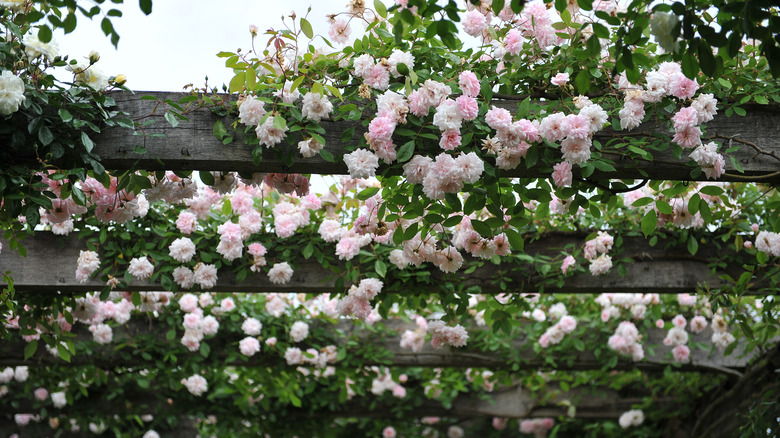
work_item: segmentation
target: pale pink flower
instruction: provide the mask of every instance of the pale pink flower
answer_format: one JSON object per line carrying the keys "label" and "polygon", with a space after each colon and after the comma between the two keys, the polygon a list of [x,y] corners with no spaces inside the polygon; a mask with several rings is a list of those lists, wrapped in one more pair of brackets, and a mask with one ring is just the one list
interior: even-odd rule
{"label": "pale pink flower", "polygon": [[519,54],[522,48],[523,44],[523,38],[521,33],[517,30],[513,28],[506,35],[504,41],[504,45],[508,53],[515,56]]}
{"label": "pale pink flower", "polygon": [[194,284],[194,274],[188,267],[180,266],[175,268],[172,274],[174,281],[178,284],[180,288],[185,289],[190,289]]}
{"label": "pale pink flower", "polygon": [[364,82],[369,86],[375,89],[380,90],[386,90],[389,85],[390,74],[388,70],[381,64],[377,64],[370,68],[370,69],[364,77]]}
{"label": "pale pink flower", "polygon": [[461,136],[459,131],[445,131],[442,133],[442,137],[439,144],[442,149],[447,151],[456,149],[461,143]]}
{"label": "pale pink flower", "polygon": [[241,123],[251,126],[257,126],[260,120],[267,112],[264,108],[264,102],[261,101],[250,95],[242,103],[239,108],[239,116]]}
{"label": "pale pink flower", "polygon": [[512,117],[508,110],[502,108],[498,108],[494,106],[486,113],[485,119],[486,123],[494,130],[503,130],[508,129],[512,122]]}
{"label": "pale pink flower", "polygon": [[672,320],[673,325],[676,327],[684,329],[687,325],[687,321],[685,317],[684,318],[681,314],[677,314]]}
{"label": "pale pink flower", "polygon": [[657,328],[662,329],[664,328],[665,324],[663,320],[664,319],[658,319],[655,324]]}
{"label": "pale pink flower", "polygon": [[299,348],[295,347],[289,347],[285,352],[284,356],[286,361],[288,365],[297,365],[303,363],[303,356],[302,352]]}
{"label": "pale pink flower", "polygon": [[673,142],[678,143],[681,147],[686,148],[694,148],[701,145],[701,138],[702,132],[698,126],[693,126],[677,131],[672,139]]}
{"label": "pale pink flower", "polygon": [[149,279],[152,275],[154,270],[154,266],[150,263],[147,257],[138,257],[132,259],[129,264],[128,271],[134,278],[141,280],[145,279]]}
{"label": "pale pink flower", "polygon": [[564,275],[565,274],[567,273],[569,268],[575,265],[576,262],[573,256],[569,255],[568,254],[562,263],[561,269]]}
{"label": "pale pink flower", "polygon": [[562,86],[568,83],[570,77],[569,74],[564,72],[565,73],[559,73],[551,79],[551,83],[556,86]]}
{"label": "pale pink flower", "polygon": [[473,10],[466,13],[463,22],[463,28],[466,33],[472,36],[477,37],[481,35],[483,31],[487,28],[488,22],[486,18],[483,14],[476,10]]}
{"label": "pale pink flower", "polygon": [[476,76],[473,72],[469,71],[464,71],[459,74],[459,86],[464,96],[472,97],[473,98],[479,95],[481,86]]}
{"label": "pale pink flower", "polygon": [[699,124],[699,115],[696,109],[692,107],[684,107],[679,110],[672,118],[673,123],[675,131],[681,131],[686,129],[691,128]]}
{"label": "pale pink flower", "polygon": [[451,246],[449,246],[436,253],[436,257],[435,264],[441,271],[450,273],[455,272],[460,268],[463,262],[462,256],[458,250]]}
{"label": "pale pink flower", "polygon": [[687,363],[689,361],[690,351],[689,347],[685,345],[679,345],[672,349],[672,351],[675,362],[683,363]]}
{"label": "pale pink flower", "polygon": [[100,344],[107,344],[111,343],[113,335],[111,327],[105,324],[97,324],[95,325],[91,325],[89,329],[91,333],[92,331],[94,341]]}
{"label": "pale pink flower", "polygon": [[672,95],[680,99],[688,99],[693,97],[699,87],[698,83],[694,80],[688,78],[681,72],[673,75],[669,86],[669,90]]}
{"label": "pale pink flower", "polygon": [[693,333],[701,333],[708,325],[707,319],[700,315],[696,315],[690,322],[690,328]]}
{"label": "pale pink flower", "polygon": [[357,239],[353,237],[345,237],[340,239],[336,246],[335,254],[342,260],[350,260],[359,254],[360,249],[360,245]]}
{"label": "pale pink flower", "polygon": [[358,149],[350,153],[343,156],[344,161],[348,168],[352,178],[367,178],[375,176],[379,164],[377,156],[371,152],[365,149]]}
{"label": "pale pink flower", "polygon": [[242,355],[250,357],[259,352],[260,350],[260,344],[257,338],[251,337],[246,337],[239,342],[239,349]]}
{"label": "pale pink flower", "polygon": [[330,22],[329,35],[331,40],[339,44],[346,44],[349,40],[349,38],[351,31],[349,24],[344,18],[339,18]]}
{"label": "pale pink flower", "polygon": [[196,250],[194,243],[188,237],[183,237],[174,240],[169,247],[169,255],[176,260],[183,263],[190,261],[195,254]]}
{"label": "pale pink flower", "polygon": [[218,279],[216,266],[213,264],[198,263],[194,269],[193,276],[193,282],[198,284],[203,289],[210,289],[217,285],[216,284]]}
{"label": "pale pink flower", "polygon": [[289,129],[286,125],[281,129],[274,126],[274,117],[268,117],[262,125],[258,125],[255,131],[260,144],[264,145],[269,148],[279,144],[286,137],[286,133]]}
{"label": "pale pink flower", "polygon": [[589,268],[590,272],[595,276],[603,274],[609,271],[612,266],[612,261],[610,256],[606,254],[603,254],[596,259],[591,261]]}
{"label": "pale pink flower", "polygon": [[297,343],[302,341],[308,336],[309,332],[309,326],[306,322],[300,321],[296,321],[292,326],[289,333],[292,340]]}
{"label": "pale pink flower", "polygon": [[477,117],[479,109],[477,101],[474,97],[471,97],[463,95],[458,97],[455,101],[457,105],[461,115],[463,119],[469,121],[473,120]]}
{"label": "pale pink flower", "polygon": [[389,71],[392,76],[396,78],[401,76],[401,74],[397,68],[398,64],[403,64],[407,67],[409,71],[412,71],[414,67],[415,57],[409,52],[402,51],[397,49],[393,49],[393,51],[387,60]]}
{"label": "pale pink flower", "polygon": [[208,315],[203,317],[200,324],[200,328],[203,334],[208,336],[213,335],[217,333],[220,325],[216,318],[212,315]]}
{"label": "pale pink flower", "polygon": [[553,170],[552,177],[557,188],[558,187],[567,187],[571,185],[573,180],[572,169],[572,165],[569,161],[564,161],[553,166]]}
{"label": "pale pink flower", "polygon": [[190,293],[187,293],[181,296],[178,303],[182,311],[189,313],[195,311],[198,307],[198,299],[195,295]]}
{"label": "pale pink flower", "polygon": [[302,104],[302,116],[317,122],[323,119],[327,119],[332,111],[333,107],[332,103],[328,100],[327,96],[324,96],[319,93],[314,93],[310,92],[304,96]]}
{"label": "pale pink flower", "polygon": [[293,274],[293,271],[290,265],[286,262],[280,262],[282,263],[277,263],[272,267],[268,273],[269,280],[275,284],[285,284],[290,281]]}
{"label": "pale pink flower", "polygon": [[388,426],[383,429],[382,433],[382,437],[385,438],[396,438],[396,433],[395,429],[391,426]]}
{"label": "pale pink flower", "polygon": [[183,379],[181,383],[185,386],[190,393],[196,396],[200,396],[208,390],[208,384],[207,380],[203,377],[199,375],[194,375],[186,379]]}
{"label": "pale pink flower", "polygon": [[233,299],[229,297],[222,299],[220,303],[220,308],[224,311],[231,311],[235,309],[236,307],[235,303]]}
{"label": "pale pink flower", "polygon": [[36,399],[40,401],[44,401],[48,398],[49,394],[47,390],[45,388],[39,387],[34,392],[34,396]]}

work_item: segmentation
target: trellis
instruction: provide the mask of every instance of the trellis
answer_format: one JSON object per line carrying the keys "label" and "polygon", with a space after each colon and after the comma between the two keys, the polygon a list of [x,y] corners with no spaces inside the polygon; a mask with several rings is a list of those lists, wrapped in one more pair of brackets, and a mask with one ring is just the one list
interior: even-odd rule
{"label": "trellis", "polygon": [[[288,165],[284,159],[285,152],[265,151],[258,165],[253,162],[253,146],[245,144],[239,134],[227,145],[213,134],[215,124],[229,125],[232,121],[204,109],[185,111],[187,119],[171,123],[165,112],[173,104],[198,97],[184,98],[180,94],[152,93],[154,100],[140,98],[144,94],[115,96],[120,109],[148,122],[133,136],[123,129],[104,132],[93,148],[108,169],[181,170],[344,174],[344,141],[361,138],[364,128],[356,122],[323,122],[327,150],[336,158],[332,163],[318,156]],[[563,286],[539,288],[533,272],[524,272],[519,266],[486,264],[462,278],[465,284],[479,287],[483,293],[503,293],[497,279],[504,281],[510,291],[529,292],[597,293],[601,292],[674,293],[694,292],[698,287],[718,288],[724,284],[719,275],[733,273],[710,266],[705,258],[692,256],[686,248],[650,246],[643,238],[626,238],[622,256],[631,259],[624,276],[614,272],[598,277],[580,274],[567,278]],[[779,388],[771,371],[778,366],[777,348],[760,359],[755,350],[740,356],[741,346],[730,357],[717,352],[692,351],[692,360],[678,370],[724,373],[732,378],[722,397],[711,402],[703,400],[702,416],[689,436],[730,436],[741,423],[719,420],[736,418],[748,410],[757,390],[761,395]],[[577,407],[578,418],[616,418],[637,401],[601,387],[586,395],[551,389],[552,397],[543,402],[516,387],[495,392],[491,400],[459,399],[449,409],[428,400],[417,413],[421,416],[480,417],[499,416],[510,418],[566,415],[566,408],[555,405],[557,401],[574,397],[583,401]],[[747,117],[718,117],[708,124],[707,136],[741,147],[726,166],[724,181],[757,181],[777,184],[780,180],[780,120],[774,107],[751,106]],[[18,293],[40,294],[86,292],[102,288],[104,283],[94,280],[79,284],[73,276],[79,251],[85,247],[77,240],[40,233],[24,241],[28,257],[24,258],[6,248],[0,255],[0,272],[11,271]],[[291,283],[275,286],[263,276],[251,276],[240,283],[230,271],[220,272],[216,292],[338,292],[334,278],[340,267],[324,268],[318,263],[301,259]],[[388,365],[397,366],[501,368],[501,358],[488,352],[425,349],[416,353],[399,350],[397,337],[381,341],[393,354]],[[689,167],[668,152],[653,153],[653,161],[640,164],[616,162],[617,172],[601,173],[597,169],[591,179],[608,178],[640,181],[645,179],[692,180]],[[552,364],[534,355],[528,339],[517,339],[512,347],[530,356],[524,366],[530,369],[584,370],[602,367],[590,352],[583,352],[571,362]],[[126,358],[114,358],[110,348],[91,357],[74,357],[71,366],[91,364],[105,368],[154,366],[155,360],[132,354]],[[60,362],[40,352],[25,361],[22,342],[0,342],[0,367],[15,365],[44,366]],[[582,245],[585,235],[551,234],[525,245],[528,254],[552,254],[569,245]],[[622,360],[615,368],[659,371],[669,365],[661,348],[640,364]],[[366,410],[364,401],[358,401],[331,415],[376,417],[390,414],[389,409]],[[151,394],[138,393],[127,402],[141,413],[157,411]],[[530,178],[550,176],[539,167],[519,167],[500,176]],[[114,412],[111,402],[98,396],[73,409],[104,409],[106,413]],[[669,141],[669,134],[647,122],[636,130],[658,138],[658,142]],[[710,242],[699,251],[711,254],[735,251],[730,244]],[[127,289],[133,291],[161,290],[161,285],[134,280]],[[0,421],[9,421],[9,412],[23,412],[28,406],[5,406],[0,398]],[[262,366],[272,359],[257,357],[232,365],[241,366]],[[606,130],[594,139],[606,142],[628,134]],[[154,333],[154,326],[130,325],[127,335],[136,330]],[[443,276],[433,269],[427,277],[433,285]],[[495,103],[513,110],[517,101],[507,100]],[[762,284],[751,284],[752,293],[762,293]],[[663,336],[660,330],[650,336],[658,342]],[[350,330],[349,324],[341,323],[340,330]],[[758,359],[756,365],[749,366],[750,359]]]}

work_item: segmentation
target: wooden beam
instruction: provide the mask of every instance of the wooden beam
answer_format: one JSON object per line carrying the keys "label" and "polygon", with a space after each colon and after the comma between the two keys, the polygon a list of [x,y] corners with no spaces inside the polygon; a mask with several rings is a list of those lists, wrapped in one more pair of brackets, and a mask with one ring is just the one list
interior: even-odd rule
{"label": "wooden beam", "polygon": [[[588,388],[580,387],[565,391],[556,387],[549,387],[546,394],[537,395],[519,386],[497,390],[480,396],[464,394],[457,397],[449,408],[434,399],[413,400],[401,399],[394,403],[375,401],[372,396],[350,400],[329,410],[321,409],[314,411],[304,408],[286,407],[286,416],[290,418],[397,418],[398,406],[409,406],[411,402],[415,408],[405,413],[406,418],[439,417],[459,418],[492,417],[515,418],[554,417],[567,414],[569,405],[576,406],[577,417],[592,419],[615,419],[634,405],[642,403],[642,397],[621,397],[616,390],[604,387]],[[221,400],[193,399],[184,391],[166,394],[144,392],[131,388],[127,388],[120,401],[109,399],[101,391],[92,391],[88,397],[78,399],[71,405],[51,411],[59,415],[88,412],[96,417],[113,414],[157,414],[219,413],[236,407]],[[40,404],[29,399],[11,401],[11,397],[0,398],[0,416],[16,413],[37,412],[36,406]],[[671,398],[654,400],[656,404],[673,404],[675,400]],[[285,416],[285,412],[274,410],[276,416]]]}
{"label": "wooden beam", "polygon": [[[244,144],[244,140],[239,134],[232,143],[225,145],[213,135],[212,128],[218,120],[229,126],[236,120],[236,116],[220,117],[203,108],[186,114],[190,121],[181,121],[175,129],[163,118],[167,106],[151,100],[141,100],[142,96],[153,96],[162,101],[169,99],[175,102],[186,95],[181,93],[139,92],[137,94],[119,93],[113,95],[120,109],[148,124],[134,134],[129,130],[121,128],[106,131],[98,137],[93,151],[100,156],[107,169],[183,170],[341,174],[348,173],[342,158],[345,152],[344,146],[360,144],[365,129],[359,122],[341,121],[323,121],[325,149],[334,155],[336,162],[329,162],[318,156],[304,160],[296,151],[298,136],[290,135],[292,145],[282,146],[283,155],[271,150],[264,150],[261,165],[254,165],[252,155],[253,146]],[[745,172],[742,176],[723,176],[721,181],[739,181],[755,179],[775,182],[780,181],[780,128],[780,113],[766,106],[749,106],[748,116],[727,118],[721,114],[707,124],[707,135],[733,139],[729,141],[720,139],[723,151],[732,145],[741,147],[733,156]],[[654,156],[654,162],[636,162],[624,160],[621,155],[611,153],[605,157],[614,160],[617,172],[604,173],[596,170],[591,178],[634,179],[691,180],[689,167],[682,161],[673,157],[670,150],[659,152],[648,149]],[[642,132],[651,133],[670,139],[673,134],[667,127],[659,128],[650,123],[646,123],[631,132],[606,129],[596,134],[596,139],[604,144],[610,140],[633,137]],[[517,169],[501,172],[502,177],[549,177],[551,170],[534,166],[528,170],[523,163]],[[356,131],[351,141],[346,144],[342,143],[342,133],[353,127]],[[494,103],[513,111],[517,109],[517,101],[500,101]],[[289,151],[297,157],[294,164],[288,167],[281,158]],[[727,158],[725,171],[729,174],[739,174]],[[135,153],[136,146],[142,146],[144,153]],[[574,169],[576,178],[580,176],[578,167]],[[703,173],[698,179],[705,180]]]}
{"label": "wooden beam", "polygon": [[[780,424],[780,408],[778,404],[780,389],[780,344],[778,344],[749,369],[745,375],[731,385],[724,385],[714,396],[709,394],[706,406],[696,415],[692,436],[699,438],[728,438],[738,436],[768,436],[767,428],[771,426],[773,432],[777,432],[777,428]],[[740,433],[740,427],[753,428],[751,432],[744,431]],[[757,420],[765,421],[763,426],[755,424]]]}
{"label": "wooden beam", "polygon": [[[723,271],[712,271],[708,265],[709,257],[690,255],[685,248],[665,247],[662,242],[652,248],[642,237],[625,237],[623,247],[611,253],[613,260],[630,259],[634,261],[625,265],[627,275],[621,276],[615,267],[607,275],[593,276],[588,272],[567,276],[562,284],[542,284],[543,279],[533,265],[512,256],[504,257],[498,266],[487,260],[471,274],[455,274],[467,286],[479,286],[483,293],[522,292],[589,293],[616,292],[653,293],[693,293],[700,285],[714,290],[726,284],[718,276],[728,272],[734,279],[740,275],[731,269],[742,264],[731,264]],[[101,290],[105,285],[104,281],[92,279],[83,284],[76,281],[75,274],[79,252],[86,249],[85,244],[74,237],[62,237],[39,231],[34,236],[23,241],[28,257],[23,257],[8,248],[0,252],[0,272],[11,271],[17,291],[43,293],[63,292],[68,293]],[[231,270],[225,268],[219,271],[217,285],[210,290],[221,292],[273,292],[340,293],[345,291],[335,289],[336,277],[344,272],[338,265],[327,270],[315,261],[300,258],[293,263],[294,273],[290,283],[282,285],[272,284],[264,274],[252,274],[239,283]],[[584,234],[552,233],[525,245],[524,254],[558,256],[563,250],[584,246]],[[421,281],[415,277],[402,283],[391,281],[399,271],[391,266],[386,279],[385,292],[434,291],[433,285],[441,284],[452,277],[425,263],[420,269],[430,271]],[[136,291],[163,290],[159,283],[133,279],[125,290]],[[716,257],[730,250],[712,242],[701,245],[698,253]],[[761,282],[756,282],[748,293],[762,293]],[[500,282],[505,282],[506,289],[501,288]]]}
{"label": "wooden beam", "polygon": [[[334,366],[361,366],[483,368],[496,370],[513,367],[516,362],[506,359],[509,353],[518,358],[518,369],[525,370],[543,369],[576,371],[602,369],[609,358],[598,358],[590,351],[551,355],[535,352],[533,346],[536,340],[521,335],[511,340],[511,348],[503,351],[484,351],[470,347],[433,349],[428,341],[419,353],[400,347],[400,335],[406,330],[416,330],[416,325],[397,320],[381,321],[392,333],[384,337],[363,329],[360,324],[342,319],[336,326],[328,326],[329,330],[342,333],[350,339],[357,339],[361,345],[368,344],[391,354],[379,361],[368,356],[360,356],[363,347],[348,353],[349,361]],[[156,349],[146,351],[143,344],[137,344],[135,349],[116,352],[114,346],[126,340],[145,339],[153,335],[162,343],[178,343],[178,338],[168,342],[163,336],[170,328],[136,318],[124,325],[115,327],[113,343],[105,346],[93,345],[90,356],[75,354],[68,363],[40,348],[31,358],[24,360],[25,342],[17,337],[11,340],[0,340],[0,367],[25,365],[31,367],[92,365],[103,369],[126,368],[149,368],[164,360],[162,352]],[[615,370],[639,369],[650,372],[661,372],[671,363],[677,371],[725,373],[737,377],[758,352],[745,353],[745,343],[742,339],[731,355],[724,356],[722,350],[693,348],[688,364],[674,364],[671,358],[671,348],[663,345],[666,330],[652,328],[645,333],[643,344],[654,348],[646,350],[645,359],[639,363],[623,357],[616,363]],[[229,333],[222,331],[214,337],[202,341],[214,346],[224,346],[211,349],[221,364],[227,360],[229,347],[237,351],[237,343],[245,336],[241,333]],[[246,367],[266,367],[285,366],[284,360],[278,353],[260,353],[249,358],[231,361],[226,365]],[[711,345],[712,330],[708,328],[700,334],[689,334],[692,345]],[[82,323],[74,327],[75,342],[92,341],[92,335]],[[587,335],[586,345],[607,345],[607,337]],[[187,354],[180,354],[179,360],[186,360]],[[142,354],[148,354],[151,358],[143,359]],[[473,327],[472,331],[484,330]]]}

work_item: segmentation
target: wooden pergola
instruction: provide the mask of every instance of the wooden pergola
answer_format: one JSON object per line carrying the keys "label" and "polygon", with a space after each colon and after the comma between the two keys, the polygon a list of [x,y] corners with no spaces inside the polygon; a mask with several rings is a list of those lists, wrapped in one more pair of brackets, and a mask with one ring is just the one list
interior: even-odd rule
{"label": "wooden pergola", "polygon": [[[178,93],[143,93],[113,95],[120,109],[145,123],[133,136],[127,129],[108,130],[97,139],[94,149],[108,170],[231,171],[336,174],[348,173],[342,159],[346,145],[358,142],[366,128],[357,122],[323,122],[327,150],[336,158],[332,163],[318,156],[286,165],[280,154],[266,149],[259,164],[253,162],[252,149],[238,134],[226,145],[214,135],[214,126],[228,126],[235,120],[201,108],[186,113],[188,120],[178,120],[175,128],[165,116],[166,109],[186,96]],[[718,288],[726,283],[719,277],[741,267],[712,268],[706,256],[692,256],[685,247],[651,246],[641,237],[625,237],[621,257],[631,259],[623,276],[614,271],[599,277],[581,274],[566,278],[564,285],[539,287],[538,276],[533,270],[524,270],[521,261],[508,258],[499,265],[487,264],[460,278],[468,286],[477,286],[486,294],[502,293],[497,280],[505,281],[511,291],[555,293],[693,293],[699,288]],[[778,347],[762,355],[755,350],[746,354],[742,344],[728,357],[717,351],[692,350],[691,362],[674,369],[681,372],[723,373],[730,378],[717,397],[703,401],[698,422],[690,429],[677,429],[675,437],[732,437],[752,404],[764,394],[780,391],[780,381],[774,372],[780,365]],[[578,398],[577,417],[615,419],[638,401],[608,388],[567,390],[550,388],[552,396],[541,400],[519,386],[499,389],[487,400],[459,398],[449,409],[434,401],[425,401],[416,415],[473,418],[491,417],[522,418],[566,415],[566,409],[555,402]],[[780,115],[775,106],[754,106],[745,117],[719,115],[707,125],[707,136],[730,146],[740,146],[732,157],[745,172],[740,173],[728,159],[723,181],[750,181],[774,184],[780,183]],[[73,276],[79,251],[87,247],[79,240],[39,232],[24,241],[26,259],[6,248],[0,255],[0,272],[11,271],[16,292],[22,294],[46,294],[91,292],[105,285],[96,278],[80,284]],[[230,270],[221,271],[214,292],[277,292],[338,293],[334,274],[340,267],[323,268],[319,263],[301,258],[291,282],[275,286],[264,276],[251,276],[239,282]],[[387,363],[365,361],[364,365],[443,367],[501,368],[505,363],[497,352],[425,348],[417,353],[400,349],[398,336],[381,339],[380,345],[392,353]],[[596,169],[592,177],[641,181],[646,179],[691,180],[691,167],[672,156],[668,148],[660,152],[648,149],[653,161],[627,162],[613,156],[617,172],[604,173]],[[108,346],[87,357],[74,357],[67,366],[93,365],[103,368],[140,368],[152,365],[155,360],[142,357],[142,349],[119,359]],[[65,363],[41,351],[25,361],[23,341],[0,341],[0,367],[22,365],[45,367]],[[529,237],[524,250],[529,254],[557,255],[565,246],[582,246],[585,234],[561,233]],[[628,133],[605,130],[594,139],[604,143],[639,134],[655,137],[659,146],[672,138],[667,129],[647,123]],[[641,362],[619,361],[615,369],[638,369],[659,372],[668,366],[668,348],[658,348]],[[524,358],[522,370],[549,369],[549,362],[534,352],[529,339],[515,339],[511,346]],[[557,361],[554,370],[598,370],[604,365],[587,350],[568,361]],[[345,406],[343,411],[323,413],[332,416],[340,415],[378,417],[391,414],[389,409],[366,410],[367,402],[357,401]],[[137,393],[123,402],[137,413],[158,412],[152,394]],[[110,413],[117,407],[97,394],[82,403],[65,409]],[[520,166],[516,170],[500,172],[502,177],[523,178],[549,177],[549,169]],[[0,397],[0,431],[12,426],[14,412],[26,412],[30,406],[7,406]],[[154,325],[132,322],[115,335],[119,337],[156,333]],[[699,254],[733,254],[733,245],[710,241],[699,249]],[[230,365],[260,367],[282,360],[259,355]],[[127,291],[162,291],[161,284],[132,280]],[[346,321],[338,323],[338,329],[359,340],[369,337]],[[761,284],[752,284],[749,293],[761,295],[776,294]],[[431,285],[446,278],[437,269],[428,268]],[[45,432],[45,426],[37,425],[25,429],[26,437]],[[660,329],[650,333],[650,342],[660,344],[665,333]],[[500,101],[495,104],[516,110],[518,101]],[[225,334],[218,345],[237,341],[237,335]],[[187,413],[187,405],[177,403],[172,413]],[[79,328],[76,339],[89,339],[89,331]],[[704,342],[712,334],[707,330],[692,340]],[[392,328],[399,334],[406,328],[400,324]],[[665,400],[671,410],[679,400]],[[387,293],[404,293],[389,286]]]}

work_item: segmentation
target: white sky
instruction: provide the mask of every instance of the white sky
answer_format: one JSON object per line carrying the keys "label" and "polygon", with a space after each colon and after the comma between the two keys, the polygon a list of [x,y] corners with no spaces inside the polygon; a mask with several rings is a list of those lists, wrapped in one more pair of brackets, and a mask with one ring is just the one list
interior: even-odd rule
{"label": "white sky", "polygon": [[310,5],[312,10],[308,17],[315,34],[327,35],[326,14],[345,11],[347,0],[223,0],[218,2],[199,0],[154,0],[152,14],[145,17],[134,0],[128,0],[120,8],[125,16],[111,19],[121,38],[117,50],[112,46],[108,37],[104,36],[99,26],[101,18],[96,17],[92,22],[80,15],[76,31],[64,36],[61,31],[54,35],[62,54],[75,58],[86,57],[92,49],[101,53],[101,60],[95,65],[111,77],[123,73],[128,77],[127,87],[139,91],[181,91],[185,84],[191,83],[198,87],[204,86],[204,79],[208,74],[210,86],[220,86],[232,79],[232,72],[224,66],[224,59],[215,56],[220,51],[235,51],[239,48],[246,53],[251,47],[249,25],[254,24],[261,30],[255,45],[261,51],[269,37],[261,34],[269,28],[283,29],[281,17],[295,11],[299,17],[305,15]]}

